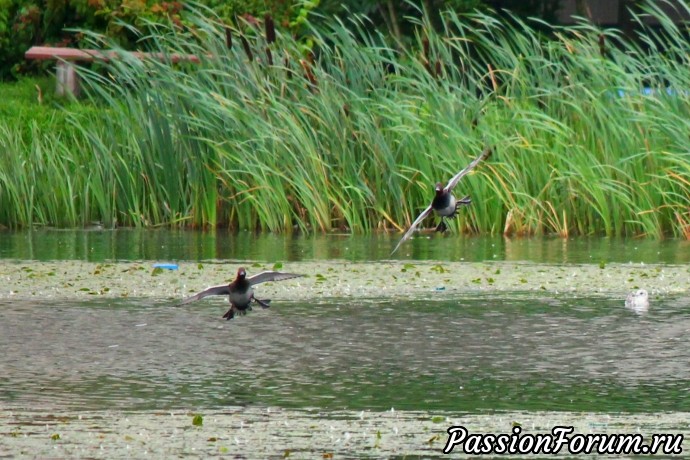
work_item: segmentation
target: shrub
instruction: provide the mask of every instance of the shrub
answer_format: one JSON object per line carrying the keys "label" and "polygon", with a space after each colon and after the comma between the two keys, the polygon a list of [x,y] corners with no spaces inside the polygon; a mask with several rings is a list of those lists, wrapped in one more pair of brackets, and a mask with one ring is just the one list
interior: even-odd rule
{"label": "shrub", "polygon": [[[166,19],[182,25],[184,4],[180,1],[142,0],[0,0],[0,79],[5,80],[34,69],[42,63],[26,63],[23,58],[25,51],[33,45],[46,44],[61,46],[80,46],[83,38],[76,30],[88,30],[100,33],[125,49],[133,49],[138,46],[142,35],[146,35],[148,24]],[[295,19],[308,13],[316,3],[308,4],[303,2],[274,0],[269,2],[258,0],[245,2],[241,1],[206,0],[201,2],[219,14],[220,19],[228,24],[256,17],[262,17],[267,13],[278,19],[280,25],[287,27],[299,25]]]}

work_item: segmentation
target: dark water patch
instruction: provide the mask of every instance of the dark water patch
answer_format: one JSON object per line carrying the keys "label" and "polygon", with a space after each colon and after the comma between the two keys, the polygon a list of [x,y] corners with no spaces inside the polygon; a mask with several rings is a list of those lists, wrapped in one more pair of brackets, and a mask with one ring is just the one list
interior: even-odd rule
{"label": "dark water patch", "polygon": [[257,310],[229,322],[220,319],[227,305],[221,300],[174,308],[167,302],[130,299],[32,303],[2,301],[0,309],[0,402],[70,409],[156,409],[267,406],[360,410],[372,409],[476,411],[511,410],[612,411],[639,412],[672,411],[689,403],[690,358],[688,354],[690,317],[682,298],[667,296],[657,300],[645,316],[625,309],[619,299],[565,295],[536,297],[521,293],[487,293],[425,301],[412,301],[328,299],[315,303],[281,301],[267,311]]}
{"label": "dark water patch", "polygon": [[[122,260],[189,261],[219,259],[234,260],[255,260],[267,262],[341,259],[352,261],[365,261],[389,259],[391,251],[399,239],[400,234],[351,235],[345,234],[291,235],[258,234],[247,232],[234,233],[222,230],[208,232],[173,230],[143,230],[129,229],[107,230],[43,230],[16,232],[0,231],[0,259],[45,260],[84,260],[98,262],[109,260]],[[690,263],[690,242],[683,240],[671,240],[591,238],[506,238],[498,236],[473,237],[448,233],[444,235],[421,235],[407,242],[393,258],[399,260],[502,261],[529,261],[543,263],[666,263],[679,264]]]}

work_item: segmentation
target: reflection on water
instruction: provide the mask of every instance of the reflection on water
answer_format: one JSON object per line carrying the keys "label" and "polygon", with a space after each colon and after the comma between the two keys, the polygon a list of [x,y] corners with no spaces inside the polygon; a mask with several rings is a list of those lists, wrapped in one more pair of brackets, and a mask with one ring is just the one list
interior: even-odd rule
{"label": "reflection on water", "polygon": [[[288,261],[342,259],[355,261],[389,259],[391,251],[399,239],[400,234],[379,234],[368,236],[335,234],[307,236],[290,236],[242,232],[235,234],[220,230],[213,232],[157,230],[123,230],[112,231],[43,230],[30,232],[0,232],[0,258],[31,260],[186,260],[219,259],[275,261]],[[690,263],[690,242],[682,240],[634,240],[599,238],[541,238],[509,239],[501,237],[470,237],[449,233],[445,235],[419,236],[405,243],[395,255],[394,259],[476,261],[497,260],[554,263]]]}
{"label": "reflection on water", "polygon": [[256,310],[229,323],[220,319],[227,306],[219,300],[172,309],[168,304],[128,300],[72,304],[0,302],[0,401],[10,404],[49,408],[118,409],[206,408],[255,404],[297,408],[314,407],[329,409],[390,409],[472,411],[492,410],[647,411],[676,410],[690,403],[687,382],[690,377],[690,313],[684,311],[682,299],[658,298],[647,315],[640,316],[624,308],[621,299],[556,297],[536,299],[519,294],[498,298],[490,296],[454,297],[432,302],[394,302],[386,300],[357,303],[333,300],[306,304],[279,302],[268,311]]}

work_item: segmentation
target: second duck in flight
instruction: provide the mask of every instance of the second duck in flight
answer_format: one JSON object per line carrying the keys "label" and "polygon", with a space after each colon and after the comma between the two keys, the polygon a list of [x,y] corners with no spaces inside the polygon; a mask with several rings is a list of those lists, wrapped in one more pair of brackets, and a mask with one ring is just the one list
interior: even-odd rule
{"label": "second duck in flight", "polygon": [[235,315],[235,313],[243,315],[249,310],[251,310],[251,302],[256,302],[264,308],[268,308],[271,300],[262,300],[255,298],[252,286],[265,282],[274,281],[280,281],[305,276],[300,274],[287,273],[274,271],[265,271],[250,277],[246,277],[246,269],[239,267],[235,280],[228,284],[211,287],[195,295],[185,299],[176,306],[179,306],[199,300],[212,295],[227,295],[231,306],[223,317],[230,321]]}
{"label": "second duck in flight", "polygon": [[469,165],[452,177],[444,188],[440,182],[435,185],[435,196],[430,205],[424,210],[420,214],[411,225],[391,253],[391,255],[396,252],[403,242],[407,240],[412,234],[420,223],[433,212],[440,216],[441,220],[435,231],[445,231],[447,227],[444,218],[451,218],[455,216],[458,208],[463,205],[469,205],[471,202],[469,195],[457,201],[452,191],[459,181],[482,161],[489,157],[491,153],[491,147],[486,147],[478,157],[472,161]]}

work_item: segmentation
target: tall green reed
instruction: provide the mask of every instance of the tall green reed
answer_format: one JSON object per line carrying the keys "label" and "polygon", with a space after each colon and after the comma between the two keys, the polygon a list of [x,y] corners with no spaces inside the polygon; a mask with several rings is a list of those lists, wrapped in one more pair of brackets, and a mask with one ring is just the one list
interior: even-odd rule
{"label": "tall green reed", "polygon": [[[474,204],[462,211],[457,230],[472,233],[689,236],[690,139],[687,135],[690,81],[687,42],[678,26],[653,6],[649,11],[662,25],[651,29],[641,17],[638,42],[584,22],[572,27],[551,27],[549,37],[515,18],[505,23],[486,15],[445,15],[445,29],[438,33],[423,20],[417,23],[417,44],[403,51],[387,46],[385,38],[368,32],[364,18],[353,18],[349,26],[334,21],[310,32],[314,47],[306,52],[303,43],[278,33],[274,42],[260,30],[243,31],[252,56],[236,41],[229,49],[224,28],[203,10],[191,10],[186,31],[167,24],[151,25],[155,33],[142,39],[152,51],[197,55],[201,62],[172,64],[169,60],[139,59],[92,34],[93,45],[118,50],[119,58],[82,72],[89,99],[102,110],[73,117],[74,135],[64,140],[47,131],[28,142],[7,131],[0,135],[16,154],[3,160],[19,177],[0,177],[0,220],[16,226],[37,222],[72,226],[97,218],[109,225],[223,226],[270,231],[327,231],[343,229],[359,232],[405,227],[430,200],[435,181],[445,182],[487,145],[493,145],[493,155],[459,185],[458,194],[471,194]],[[32,195],[31,183],[62,189],[48,197]],[[44,160],[29,168],[18,161],[29,151]],[[38,178],[48,170],[69,172],[70,179]]]}

